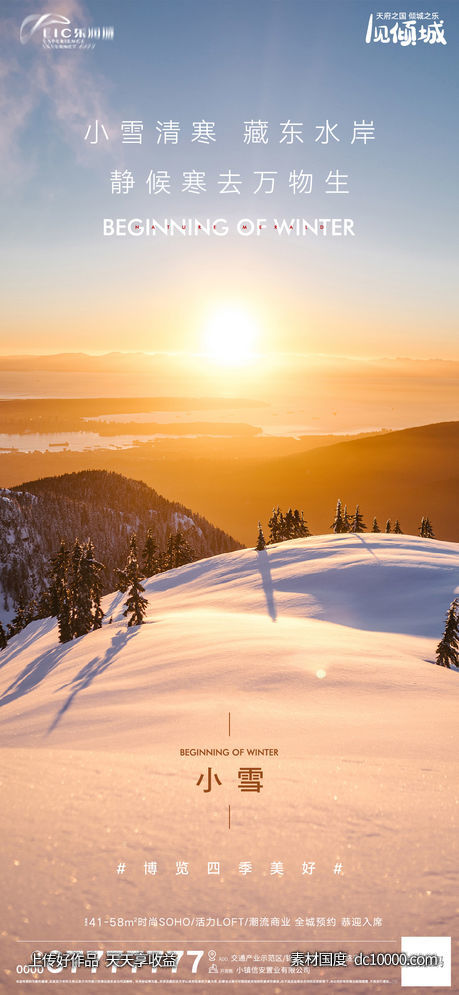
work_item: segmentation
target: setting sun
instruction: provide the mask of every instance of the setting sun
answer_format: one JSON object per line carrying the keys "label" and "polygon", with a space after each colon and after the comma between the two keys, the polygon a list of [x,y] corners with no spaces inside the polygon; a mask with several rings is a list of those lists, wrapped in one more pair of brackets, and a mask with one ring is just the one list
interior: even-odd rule
{"label": "setting sun", "polygon": [[257,323],[251,314],[243,309],[232,307],[225,307],[212,314],[208,320],[204,339],[206,352],[215,360],[226,365],[236,365],[249,362],[254,357],[254,349],[258,333]]}

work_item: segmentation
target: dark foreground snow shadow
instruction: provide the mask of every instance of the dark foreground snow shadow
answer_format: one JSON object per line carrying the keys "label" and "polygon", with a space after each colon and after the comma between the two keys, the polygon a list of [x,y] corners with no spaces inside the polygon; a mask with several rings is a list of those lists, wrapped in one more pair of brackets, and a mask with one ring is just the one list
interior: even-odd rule
{"label": "dark foreground snow shadow", "polygon": [[69,695],[58,711],[47,732],[50,735],[73,704],[78,694],[88,688],[92,682],[112,665],[118,655],[132,638],[139,632],[138,626],[115,633],[108,648],[102,657],[95,657],[88,661],[68,684],[61,687],[71,687]]}

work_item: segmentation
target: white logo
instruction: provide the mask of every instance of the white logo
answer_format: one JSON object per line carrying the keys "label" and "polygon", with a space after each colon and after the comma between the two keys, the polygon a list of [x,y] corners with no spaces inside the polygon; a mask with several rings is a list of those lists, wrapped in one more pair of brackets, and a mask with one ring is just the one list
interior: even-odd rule
{"label": "white logo", "polygon": [[70,25],[70,20],[63,15],[59,14],[46,13],[41,15],[28,15],[23,21],[20,28],[20,42],[25,45],[32,36],[40,27],[44,29],[47,25],[56,24],[61,24]]}
{"label": "white logo", "polygon": [[94,27],[72,26],[70,21],[64,14],[46,13],[39,15],[28,15],[22,22],[19,33],[20,43],[25,45],[38,31],[41,36],[43,48],[51,49],[94,49],[98,40],[106,41],[114,39],[114,30],[113,26]]}

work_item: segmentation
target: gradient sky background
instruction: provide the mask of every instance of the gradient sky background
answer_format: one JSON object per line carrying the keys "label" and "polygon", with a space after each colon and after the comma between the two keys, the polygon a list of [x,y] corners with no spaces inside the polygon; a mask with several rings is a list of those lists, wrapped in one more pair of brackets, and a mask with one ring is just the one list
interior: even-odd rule
{"label": "gradient sky background", "polygon": [[[78,2],[53,0],[51,7],[19,2],[2,5],[1,185],[3,314],[0,353],[113,350],[117,349],[201,351],[206,317],[222,305],[236,303],[255,317],[260,329],[260,351],[457,358],[457,176],[458,4],[440,1],[438,11],[445,21],[447,46],[365,45],[364,38],[369,12],[387,9],[366,0],[155,0]],[[274,234],[258,239],[102,239],[103,216],[134,217],[353,216],[359,236],[354,239],[282,239]],[[27,13],[66,12],[74,24],[114,25],[115,41],[98,43],[94,51],[47,51],[36,37],[22,47],[18,27]],[[182,169],[206,169],[209,193],[149,197],[145,181],[149,169],[168,169],[179,189]],[[270,121],[270,143],[266,146],[243,145],[243,121],[254,118]],[[137,180],[135,191],[125,197],[110,194],[109,170],[131,168]],[[253,169],[279,169],[278,187],[273,196],[253,195]],[[180,120],[183,132],[178,147],[157,146],[156,120]],[[314,189],[311,196],[291,196],[287,176],[292,168],[314,172]],[[350,195],[332,197],[323,193],[323,178],[335,167],[349,174]],[[246,192],[239,197],[218,195],[218,173],[231,169],[242,174]],[[190,144],[193,120],[215,120],[217,139],[215,146]],[[304,121],[304,145],[279,145],[280,120]],[[144,120],[143,146],[121,145],[120,126],[122,119]],[[354,120],[375,120],[376,141],[350,145]],[[88,124],[97,117],[106,125],[112,141],[94,146],[82,140]],[[328,120],[338,125],[341,144],[315,145],[315,126]],[[434,9],[417,2],[415,10]]]}

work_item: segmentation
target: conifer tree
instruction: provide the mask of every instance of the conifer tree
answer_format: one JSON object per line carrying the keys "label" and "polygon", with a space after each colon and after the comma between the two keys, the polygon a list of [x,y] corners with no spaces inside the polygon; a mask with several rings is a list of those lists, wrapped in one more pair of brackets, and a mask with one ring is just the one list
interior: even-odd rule
{"label": "conifer tree", "polygon": [[90,612],[90,626],[95,630],[101,628],[104,613],[101,607],[102,583],[102,572],[104,568],[103,564],[96,560],[94,556],[94,547],[92,542],[89,538],[84,548],[82,562],[82,583],[86,585],[89,595],[91,605]]}
{"label": "conifer tree", "polygon": [[99,596],[99,600],[94,604],[93,625],[94,630],[100,629],[102,626],[102,621],[104,617],[104,613],[101,607],[100,600],[100,594]]}
{"label": "conifer tree", "polygon": [[126,561],[125,567],[122,569],[118,569],[117,573],[118,577],[118,588],[121,593],[127,593],[129,586],[129,567],[132,556],[137,562],[137,538],[134,532],[130,537],[129,546],[129,550]]}
{"label": "conifer tree", "polygon": [[175,534],[171,533],[168,538],[167,546],[162,558],[163,569],[166,570],[177,568],[195,560],[195,554],[182,532],[179,529]]}
{"label": "conifer tree", "polygon": [[380,529],[378,525],[376,517],[374,517],[373,520],[372,526],[372,530],[370,530],[374,533],[380,533],[381,530]]}
{"label": "conifer tree", "polygon": [[129,556],[126,568],[126,575],[128,582],[128,597],[125,606],[124,616],[128,618],[128,627],[137,626],[143,623],[148,604],[147,599],[143,597],[144,589],[141,583],[141,577],[138,564],[137,557],[132,551]]}
{"label": "conifer tree", "polygon": [[32,621],[38,620],[39,616],[38,613],[38,606],[35,597],[32,597],[27,606],[27,620],[26,624]]}
{"label": "conifer tree", "polygon": [[435,538],[435,537],[432,525],[429,518],[426,516],[424,520],[424,537],[429,538]]}
{"label": "conifer tree", "polygon": [[269,533],[269,537],[268,541],[270,544],[275,543],[281,540],[280,529],[280,509],[278,505],[277,509],[273,508],[272,514],[268,522]]}
{"label": "conifer tree", "polygon": [[70,597],[71,615],[71,621],[72,637],[78,634],[77,604],[79,593],[80,571],[80,564],[82,553],[82,548],[79,541],[76,537],[70,554],[70,558],[68,578],[68,588]]}
{"label": "conifer tree", "polygon": [[258,526],[258,537],[256,547],[255,547],[257,551],[262,551],[266,548],[266,544],[261,524],[259,521]]}
{"label": "conifer tree", "polygon": [[142,562],[143,572],[146,577],[150,577],[158,572],[158,550],[155,538],[152,530],[150,527],[146,534],[145,542],[142,554]]}
{"label": "conifer tree", "polygon": [[295,538],[295,520],[292,508],[290,507],[287,511],[284,521],[283,526],[283,536],[285,541]]}
{"label": "conifer tree", "polygon": [[168,539],[166,548],[164,556],[164,562],[166,570],[175,568],[175,535],[172,533],[170,533]]}
{"label": "conifer tree", "polygon": [[287,528],[284,513],[278,509],[279,514],[278,521],[279,537],[279,541],[285,541],[287,537]]}
{"label": "conifer tree", "polygon": [[302,510],[301,513],[299,528],[299,537],[310,537],[311,535],[308,525],[304,518],[304,514]]}
{"label": "conifer tree", "polygon": [[332,523],[331,528],[335,533],[341,533],[343,530],[343,520],[341,508],[341,502],[338,498],[337,504],[334,522]]}
{"label": "conifer tree", "polygon": [[436,661],[437,665],[449,668],[452,666],[459,666],[459,643],[458,638],[459,628],[458,601],[456,598],[451,604],[447,613],[446,618],[445,630],[436,650]]}
{"label": "conifer tree", "polygon": [[386,534],[390,534],[391,532],[391,521],[389,518],[386,522],[385,531]]}
{"label": "conifer tree", "polygon": [[62,541],[58,552],[52,559],[50,564],[49,585],[48,593],[51,615],[56,617],[58,621],[59,641],[63,643],[71,640],[73,636],[71,598],[69,587],[69,577],[70,553],[64,541]]}
{"label": "conifer tree", "polygon": [[347,509],[347,505],[345,505],[344,510],[342,522],[342,527],[341,531],[344,533],[347,533],[351,531],[351,521],[348,514]]}
{"label": "conifer tree", "polygon": [[175,567],[179,567],[193,561],[196,555],[181,531],[177,531],[175,538]]}
{"label": "conifer tree", "polygon": [[45,619],[55,614],[52,609],[52,603],[50,589],[45,585],[42,590],[38,600],[37,606],[36,617],[39,619]]}
{"label": "conifer tree", "polygon": [[118,589],[121,593],[125,593],[128,589],[128,581],[126,573],[126,565],[124,569],[118,569],[117,572],[118,585]]}
{"label": "conifer tree", "polygon": [[65,643],[73,639],[72,607],[70,591],[66,585],[62,584],[60,595],[59,607],[57,616],[59,637],[60,643]]}
{"label": "conifer tree", "polygon": [[0,620],[0,651],[6,648],[7,644],[7,636],[5,630]]}
{"label": "conifer tree", "polygon": [[398,519],[397,518],[394,527],[394,534],[403,534],[400,524]]}
{"label": "conifer tree", "polygon": [[359,510],[359,505],[357,505],[352,521],[351,526],[351,531],[354,533],[360,533],[367,529],[363,521],[363,517]]}
{"label": "conifer tree", "polygon": [[307,524],[304,518],[304,511],[300,513],[299,509],[295,509],[292,516],[289,517],[289,521],[288,528],[290,532],[290,538],[294,538],[309,537],[311,534]]}
{"label": "conifer tree", "polygon": [[14,617],[8,626],[8,636],[10,638],[22,631],[33,619],[33,612],[30,605],[27,602],[24,595],[21,595],[16,606],[16,612]]}
{"label": "conifer tree", "polygon": [[167,562],[167,550],[160,550],[158,553],[158,573],[164,572],[169,569]]}
{"label": "conifer tree", "polygon": [[75,539],[71,556],[71,573],[70,586],[72,613],[72,636],[79,637],[89,632],[92,627],[92,605],[90,571],[86,557],[86,552],[81,545],[78,539]]}

